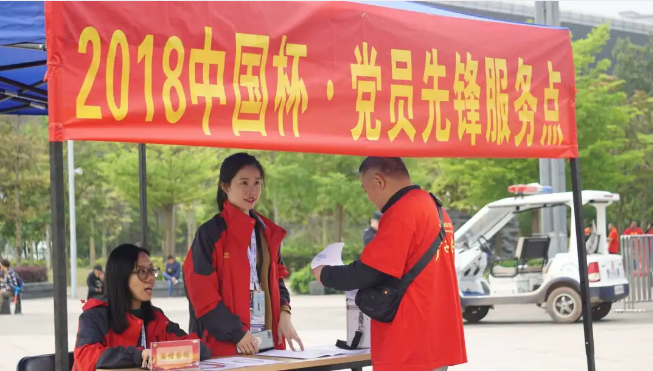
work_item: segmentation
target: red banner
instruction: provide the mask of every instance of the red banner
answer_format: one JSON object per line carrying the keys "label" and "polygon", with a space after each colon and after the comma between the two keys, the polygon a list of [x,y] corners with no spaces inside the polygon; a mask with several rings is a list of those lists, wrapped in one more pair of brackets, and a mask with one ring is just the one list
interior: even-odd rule
{"label": "red banner", "polygon": [[565,158],[578,156],[574,106],[575,92],[573,58],[568,30],[439,16],[356,3],[336,2],[46,2],[50,128],[50,141],[90,140],[192,145],[337,154],[430,157],[460,157]]}

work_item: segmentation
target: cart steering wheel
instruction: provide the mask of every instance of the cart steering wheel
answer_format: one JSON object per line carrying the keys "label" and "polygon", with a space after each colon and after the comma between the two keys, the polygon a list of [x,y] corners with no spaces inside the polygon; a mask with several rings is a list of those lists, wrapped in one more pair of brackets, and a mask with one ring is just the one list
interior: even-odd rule
{"label": "cart steering wheel", "polygon": [[491,244],[484,236],[480,236],[478,239],[478,243],[479,241],[481,251],[485,252],[490,255],[494,254],[493,253],[492,245]]}

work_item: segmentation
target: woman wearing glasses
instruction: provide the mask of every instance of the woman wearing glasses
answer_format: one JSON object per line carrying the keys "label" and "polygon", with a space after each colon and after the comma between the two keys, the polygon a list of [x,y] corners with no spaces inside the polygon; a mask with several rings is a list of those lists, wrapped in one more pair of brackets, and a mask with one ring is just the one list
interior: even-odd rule
{"label": "woman wearing glasses", "polygon": [[[89,299],[83,308],[83,312],[80,316],[76,343],[74,353],[74,370],[83,371],[94,371],[98,369],[109,369],[147,366],[151,359],[150,343],[154,342],[191,339],[198,339],[195,334],[188,335],[175,323],[170,321],[161,310],[151,304],[152,290],[160,269],[153,266],[147,250],[130,244],[123,244],[112,251],[107,260],[105,278],[105,296],[98,299]],[[200,342],[200,359],[210,358],[210,351],[206,344]]]}

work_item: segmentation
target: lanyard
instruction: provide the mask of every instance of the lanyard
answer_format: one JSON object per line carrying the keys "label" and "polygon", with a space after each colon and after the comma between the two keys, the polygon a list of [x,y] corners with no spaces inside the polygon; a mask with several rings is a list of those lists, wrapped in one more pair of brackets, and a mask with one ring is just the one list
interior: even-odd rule
{"label": "lanyard", "polygon": [[255,290],[260,290],[259,280],[257,273],[257,247],[255,230],[253,230],[251,236],[250,245],[247,252],[250,268],[250,290],[254,291]]}
{"label": "lanyard", "polygon": [[144,348],[142,349],[147,349],[146,337],[145,332],[145,327],[143,323],[142,327],[141,338],[141,346]]}

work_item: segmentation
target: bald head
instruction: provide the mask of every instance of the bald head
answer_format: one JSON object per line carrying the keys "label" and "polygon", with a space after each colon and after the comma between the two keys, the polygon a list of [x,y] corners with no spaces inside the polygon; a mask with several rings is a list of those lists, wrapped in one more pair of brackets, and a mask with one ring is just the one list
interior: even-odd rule
{"label": "bald head", "polygon": [[407,168],[401,158],[391,157],[367,157],[362,163],[359,168],[361,186],[366,193],[369,200],[376,206],[378,210],[381,210],[391,197],[402,188],[412,185]]}
{"label": "bald head", "polygon": [[405,164],[401,158],[397,157],[367,157],[361,164],[359,168],[359,172],[362,176],[369,171],[373,170],[378,173],[382,174],[387,177],[398,178],[410,178],[409,173]]}

